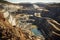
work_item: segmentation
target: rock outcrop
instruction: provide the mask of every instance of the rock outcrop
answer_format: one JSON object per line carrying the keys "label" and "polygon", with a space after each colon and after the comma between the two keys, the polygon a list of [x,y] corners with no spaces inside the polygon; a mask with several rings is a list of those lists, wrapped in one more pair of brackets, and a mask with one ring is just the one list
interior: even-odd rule
{"label": "rock outcrop", "polygon": [[[15,27],[11,25],[7,19],[5,19],[3,13],[0,12],[0,40],[42,40],[41,37],[38,37],[31,34],[30,36],[29,33],[27,33],[27,32],[30,32],[27,30],[27,32],[26,32],[26,30],[25,31],[22,30],[21,29],[20,27],[16,27],[16,26]],[[32,35],[32,36],[31,35]]]}

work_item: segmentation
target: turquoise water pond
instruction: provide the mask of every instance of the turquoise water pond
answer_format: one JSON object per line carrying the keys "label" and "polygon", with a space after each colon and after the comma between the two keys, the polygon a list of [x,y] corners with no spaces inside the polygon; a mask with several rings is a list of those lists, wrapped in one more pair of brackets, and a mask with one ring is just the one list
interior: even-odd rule
{"label": "turquoise water pond", "polygon": [[36,29],[38,28],[34,28],[30,30],[37,36],[42,35],[42,33],[41,32]]}

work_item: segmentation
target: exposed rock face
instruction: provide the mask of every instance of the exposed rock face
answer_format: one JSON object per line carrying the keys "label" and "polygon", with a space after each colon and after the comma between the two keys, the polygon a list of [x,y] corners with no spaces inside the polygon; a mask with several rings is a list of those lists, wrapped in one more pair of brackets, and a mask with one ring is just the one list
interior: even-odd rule
{"label": "exposed rock face", "polygon": [[27,30],[28,31],[26,32],[26,31],[22,31],[21,28],[17,27],[14,27],[10,25],[9,26],[5,24],[9,22],[5,21],[7,22],[3,21],[0,20],[0,40],[39,40],[37,39],[42,40],[44,40],[42,38],[38,37],[32,35],[32,36],[28,33],[27,32],[30,32]]}
{"label": "exposed rock face", "polygon": [[[39,37],[35,36],[32,35],[32,37],[29,33],[22,31],[20,27],[14,27],[10,24],[8,20],[4,18],[3,13],[0,13],[0,40],[43,40]],[[26,30],[25,29],[25,31],[26,31]]]}
{"label": "exposed rock face", "polygon": [[[21,16],[19,11],[19,14],[17,13],[16,14],[18,14],[17,16],[14,14],[10,12],[14,12],[15,13],[18,9],[20,9],[20,7],[15,5],[17,8],[14,7],[14,5],[9,5],[9,6],[7,4],[5,6],[3,4],[4,8],[3,9],[5,9],[5,12],[3,12],[4,10],[1,12],[1,10],[0,10],[0,40],[45,40],[46,39],[46,40],[57,40],[58,37],[60,39],[60,24],[57,22],[60,19],[59,17],[60,17],[60,14],[59,13],[57,14],[57,13],[54,13],[52,9],[46,10],[44,9],[44,7],[42,8],[40,7],[39,6],[37,7],[37,5],[35,5],[36,7],[35,6],[36,10],[34,8],[35,12],[33,12],[33,10],[31,12],[29,11],[30,8],[29,7],[28,8],[26,7],[27,11],[23,8],[25,10],[24,12],[26,12],[27,14],[24,13],[24,15],[22,14]],[[42,37],[38,35],[37,37],[33,31],[30,30],[35,28],[35,27],[32,28],[32,25],[35,24],[36,28],[38,32],[41,31],[42,34],[39,35],[43,35],[44,37]],[[38,17],[33,15],[32,17],[35,17],[31,19],[29,18],[30,15],[27,15],[28,14],[27,11],[31,14],[31,13],[35,13],[37,11],[39,14],[36,13],[36,15],[41,15]],[[57,19],[57,21],[53,20],[53,19]],[[46,12],[43,12],[43,10],[45,10]],[[16,25],[16,21],[18,21]],[[12,8],[10,6],[12,6]],[[40,11],[38,12],[38,10]],[[41,13],[39,13],[41,11]],[[15,17],[17,18],[15,19]],[[34,20],[33,22],[32,20]],[[12,10],[12,9],[14,9]],[[49,11],[49,10],[51,10]],[[8,11],[6,12],[6,11]],[[52,11],[50,12],[50,11]],[[10,15],[10,14],[12,14]],[[57,17],[55,18],[55,17]],[[51,18],[53,18],[51,19]],[[16,19],[18,19],[16,20]],[[17,26],[19,26],[17,27]],[[34,30],[34,31],[36,31]],[[44,39],[44,38],[46,38]],[[6,8],[6,9],[5,8]],[[8,9],[7,8],[8,8]],[[11,9],[10,8],[11,8]],[[29,9],[28,8],[29,8]],[[56,11],[56,10],[55,10]],[[22,11],[23,12],[23,11]],[[52,13],[53,13],[53,14]],[[51,15],[52,14],[52,15]],[[14,15],[15,15],[15,16]],[[58,19],[57,18],[58,18]],[[38,34],[38,33],[37,33]]]}
{"label": "exposed rock face", "polygon": [[60,23],[60,5],[59,7],[60,3],[55,3],[57,4],[48,4],[46,7],[47,10],[49,10],[48,12],[44,12],[40,15],[43,17],[48,17],[53,19]]}
{"label": "exposed rock face", "polygon": [[[21,30],[19,29],[21,28],[14,28],[4,27],[0,26],[0,32],[1,36],[0,34],[0,40],[25,40],[23,36],[23,34]],[[2,31],[2,32],[1,33],[1,31]]]}
{"label": "exposed rock face", "polygon": [[[15,28],[6,19],[4,19],[4,17],[3,17],[3,13],[0,13],[0,34],[2,35],[0,36],[0,40],[20,40],[21,39],[21,40],[26,40],[23,38],[23,35],[20,35],[20,32],[22,34],[21,29],[20,28]],[[1,16],[2,15],[2,16]],[[18,30],[19,30],[19,31]],[[18,31],[18,32],[17,32]],[[19,35],[18,35],[19,34]]]}
{"label": "exposed rock face", "polygon": [[[42,32],[42,34],[46,39],[47,40],[51,39],[52,38],[52,40],[54,40],[54,38],[55,37],[51,37],[55,35],[60,36],[60,24],[56,21],[50,18],[45,17],[37,18],[39,17],[35,18],[35,20],[34,24],[37,25],[38,30]],[[57,36],[56,38],[58,38]],[[38,20],[37,21],[37,19],[38,19]]]}

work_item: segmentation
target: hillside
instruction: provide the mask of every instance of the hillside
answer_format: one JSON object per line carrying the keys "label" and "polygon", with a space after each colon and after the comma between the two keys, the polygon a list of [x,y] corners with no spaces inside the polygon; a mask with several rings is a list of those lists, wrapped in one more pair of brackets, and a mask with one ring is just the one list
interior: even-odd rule
{"label": "hillside", "polygon": [[1,37],[0,35],[0,40],[55,40],[60,39],[60,9],[59,4],[51,4],[37,3],[32,3],[34,4],[30,3],[23,3],[15,4],[11,3],[5,4],[7,3],[3,4],[5,3],[0,3],[0,33]]}

